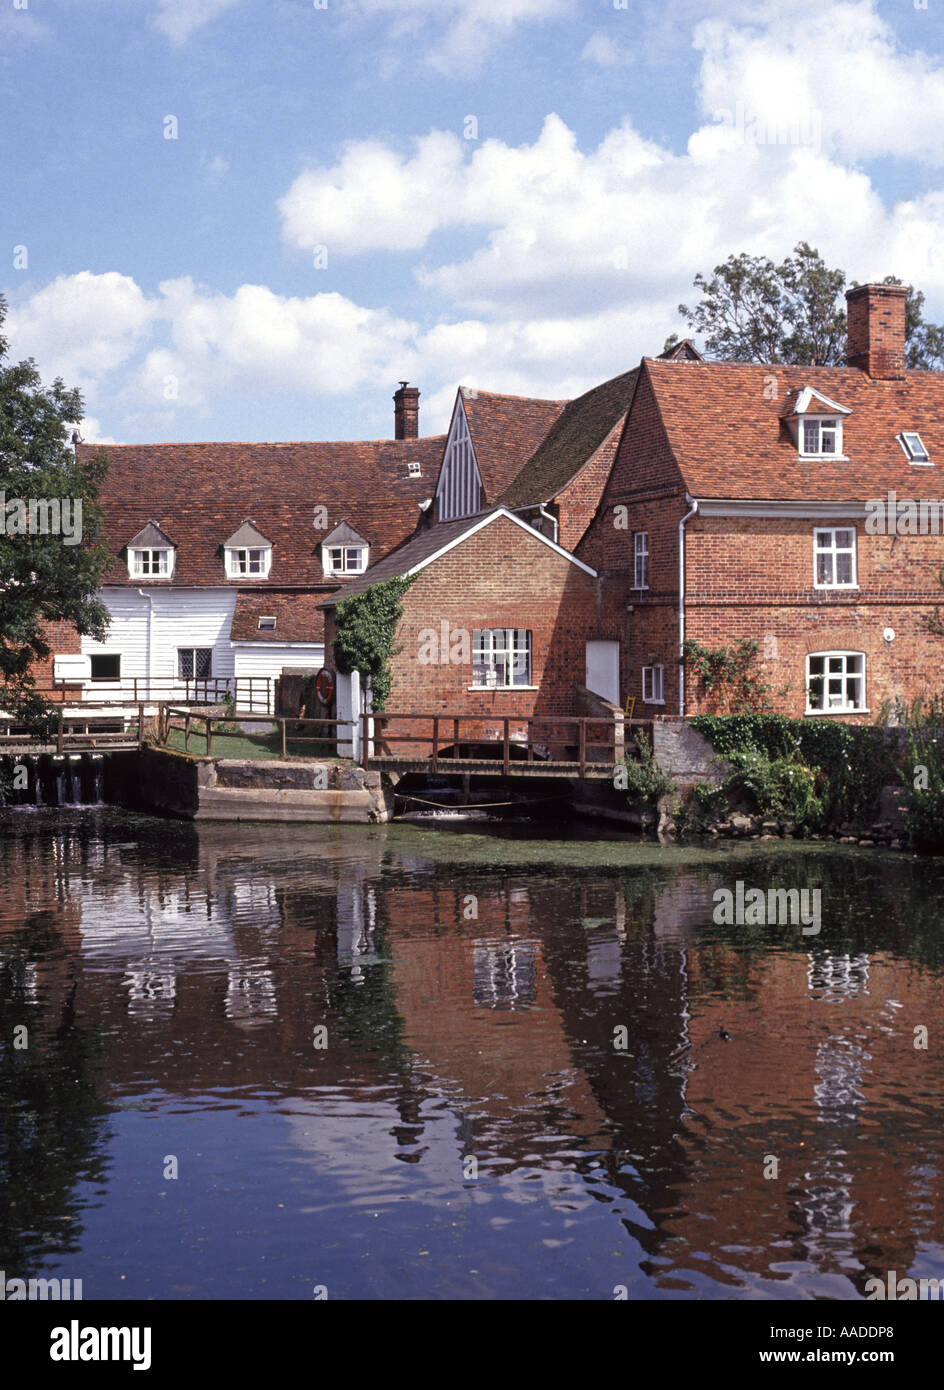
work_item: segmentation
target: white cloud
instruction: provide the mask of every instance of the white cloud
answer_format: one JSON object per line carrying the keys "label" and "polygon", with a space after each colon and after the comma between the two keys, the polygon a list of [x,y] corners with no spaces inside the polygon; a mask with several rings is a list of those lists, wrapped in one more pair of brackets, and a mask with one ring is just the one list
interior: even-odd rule
{"label": "white cloud", "polygon": [[521,25],[571,16],[575,11],[575,0],[454,0],[449,5],[440,0],[346,0],[342,12],[366,20],[377,18],[390,20],[392,41],[407,39],[416,40],[410,56],[421,54],[427,63],[446,74],[467,73],[477,70],[491,51]]}
{"label": "white cloud", "polygon": [[94,417],[86,416],[81,421],[78,428],[83,442],[92,444],[111,445],[116,445],[120,442],[114,437],[102,433],[100,421]]}
{"label": "white cloud", "polygon": [[18,41],[29,42],[39,42],[49,37],[50,31],[47,25],[38,20],[25,10],[12,11],[8,9],[0,13],[0,39],[4,44]]}
{"label": "white cloud", "polygon": [[587,41],[580,55],[582,61],[591,62],[606,69],[629,65],[635,60],[631,49],[622,45],[610,36],[597,31]]}
{"label": "white cloud", "polygon": [[699,83],[701,104],[706,117],[723,110],[734,114],[739,102],[748,122],[757,117],[765,126],[787,128],[814,119],[821,127],[823,148],[837,156],[854,159],[894,156],[940,166],[944,161],[940,132],[944,121],[944,64],[920,51],[903,52],[890,26],[879,16],[873,0],[844,0],[809,8],[802,16],[777,8],[764,13],[764,27],[739,25],[728,19],[707,19],[695,28],[694,43],[702,55]]}
{"label": "white cloud", "polygon": [[62,275],[29,296],[11,304],[5,326],[13,357],[34,356],[45,382],[60,375],[68,386],[80,386],[84,391],[126,363],[142,343],[154,317],[155,308],[132,278],[115,272],[100,274],[85,271],[72,275]]}
{"label": "white cloud", "polygon": [[179,45],[185,43],[195,31],[234,5],[238,0],[158,0],[158,8],[153,20],[154,26],[174,43]]}

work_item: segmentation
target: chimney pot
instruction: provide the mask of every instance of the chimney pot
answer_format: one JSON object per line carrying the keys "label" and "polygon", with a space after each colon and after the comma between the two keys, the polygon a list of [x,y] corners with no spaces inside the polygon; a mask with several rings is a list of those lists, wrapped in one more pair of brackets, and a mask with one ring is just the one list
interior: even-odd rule
{"label": "chimney pot", "polygon": [[865,371],[870,377],[878,379],[898,379],[905,374],[905,305],[907,290],[905,286],[890,284],[867,284],[853,287],[846,292],[847,306],[847,364]]}
{"label": "chimney pot", "polygon": [[414,439],[418,437],[418,415],[420,390],[415,387],[410,387],[407,382],[401,382],[400,387],[393,397],[395,408],[395,439],[400,440]]}

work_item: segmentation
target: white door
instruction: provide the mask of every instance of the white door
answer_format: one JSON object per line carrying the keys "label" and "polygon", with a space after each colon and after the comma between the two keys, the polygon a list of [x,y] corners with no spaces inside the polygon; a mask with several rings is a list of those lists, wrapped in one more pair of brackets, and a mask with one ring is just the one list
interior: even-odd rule
{"label": "white door", "polygon": [[619,658],[619,643],[615,641],[587,641],[586,646],[586,686],[589,690],[618,705],[620,697]]}

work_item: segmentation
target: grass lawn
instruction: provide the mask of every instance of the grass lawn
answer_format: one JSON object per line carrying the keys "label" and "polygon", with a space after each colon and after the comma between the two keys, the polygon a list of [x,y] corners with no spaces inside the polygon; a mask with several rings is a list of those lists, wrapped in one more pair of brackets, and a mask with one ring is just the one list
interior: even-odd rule
{"label": "grass lawn", "polygon": [[[280,734],[277,730],[266,734],[226,734],[213,732],[211,753],[213,757],[240,759],[273,760],[282,758]],[[286,747],[288,756],[323,762],[347,763],[351,760],[335,756],[333,741],[297,740],[288,737]],[[206,743],[204,726],[195,724],[191,729],[189,750],[185,750],[183,729],[174,727],[170,731],[167,747],[180,751],[188,751],[192,755],[206,755]]]}

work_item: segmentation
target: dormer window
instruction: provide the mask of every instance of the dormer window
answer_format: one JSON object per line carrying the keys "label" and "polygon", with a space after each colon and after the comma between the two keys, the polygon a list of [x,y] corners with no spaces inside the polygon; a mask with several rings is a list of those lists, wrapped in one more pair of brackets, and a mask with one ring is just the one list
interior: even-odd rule
{"label": "dormer window", "polygon": [[910,463],[918,465],[931,464],[930,456],[918,432],[903,432],[897,437]]}
{"label": "dormer window", "polygon": [[328,551],[328,568],[331,573],[342,574],[361,573],[365,567],[365,549],[361,547],[330,547]]}
{"label": "dormer window", "polygon": [[843,459],[843,417],[850,414],[850,410],[809,387],[805,387],[797,395],[784,417],[790,427],[800,459]]}
{"label": "dormer window", "polygon": [[246,520],[238,530],[223,544],[226,577],[244,580],[263,579],[269,576],[272,559],[272,545],[251,520]]}
{"label": "dormer window", "polygon": [[144,580],[169,579],[173,574],[176,548],[173,542],[154,521],[150,521],[127,545],[127,559],[129,576],[134,579]]}
{"label": "dormer window", "polygon": [[322,545],[322,562],[325,573],[329,575],[344,576],[362,573],[368,567],[369,547],[367,540],[354,530],[345,520],[339,524],[325,539]]}
{"label": "dormer window", "polygon": [[838,419],[814,418],[805,417],[802,422],[803,440],[802,451],[803,455],[817,455],[834,457],[841,454],[841,423]]}

